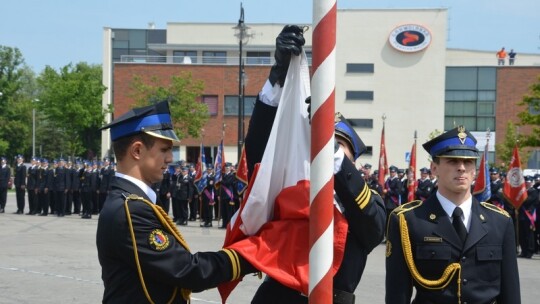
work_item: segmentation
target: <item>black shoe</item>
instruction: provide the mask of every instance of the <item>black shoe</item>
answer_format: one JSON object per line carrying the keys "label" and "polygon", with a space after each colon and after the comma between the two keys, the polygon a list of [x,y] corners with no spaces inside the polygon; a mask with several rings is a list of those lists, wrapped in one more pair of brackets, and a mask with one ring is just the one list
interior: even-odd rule
{"label": "black shoe", "polygon": [[0,208],[0,213],[5,213],[5,210],[2,208]]}
{"label": "black shoe", "polygon": [[208,227],[212,227],[212,223],[210,222],[211,223],[206,223],[201,226],[205,227],[208,228]]}
{"label": "black shoe", "polygon": [[222,226],[219,226],[218,229],[225,229],[228,227],[224,226],[226,227]]}
{"label": "black shoe", "polygon": [[66,212],[65,215],[72,215],[72,213],[70,212]]}
{"label": "black shoe", "polygon": [[38,215],[40,216],[46,216],[49,214],[42,213],[40,214]]}
{"label": "black shoe", "polygon": [[91,215],[89,214],[83,214],[81,217],[81,218],[86,219],[91,219]]}

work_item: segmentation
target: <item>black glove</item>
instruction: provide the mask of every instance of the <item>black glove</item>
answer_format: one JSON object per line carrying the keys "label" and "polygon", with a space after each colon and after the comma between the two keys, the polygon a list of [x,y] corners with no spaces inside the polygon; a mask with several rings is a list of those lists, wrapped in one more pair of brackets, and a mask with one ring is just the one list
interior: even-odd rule
{"label": "black glove", "polygon": [[305,40],[303,36],[303,28],[296,25],[286,25],[276,39],[275,63],[271,69],[269,77],[269,80],[273,87],[276,82],[281,86],[283,86],[287,73],[290,62],[291,54],[298,56],[301,52],[302,48],[305,43]]}
{"label": "black glove", "polygon": [[310,96],[305,99],[305,103],[308,104],[308,109],[307,107],[308,115],[309,123],[311,123],[311,96]]}

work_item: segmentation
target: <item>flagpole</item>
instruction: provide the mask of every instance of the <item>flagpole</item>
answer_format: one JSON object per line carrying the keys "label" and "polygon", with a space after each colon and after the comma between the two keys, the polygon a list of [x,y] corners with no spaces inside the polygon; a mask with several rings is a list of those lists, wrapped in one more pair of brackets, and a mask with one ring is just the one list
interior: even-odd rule
{"label": "flagpole", "polygon": [[333,260],[333,235],[334,231],[333,204],[333,165],[334,143],[335,85],[335,57],[337,5],[335,0],[313,0],[313,21],[314,27],[312,43],[313,48],[312,65],[313,75],[312,79],[311,128],[311,160],[310,183],[309,258],[309,280],[308,295],[309,303],[333,303],[333,277],[331,271]]}

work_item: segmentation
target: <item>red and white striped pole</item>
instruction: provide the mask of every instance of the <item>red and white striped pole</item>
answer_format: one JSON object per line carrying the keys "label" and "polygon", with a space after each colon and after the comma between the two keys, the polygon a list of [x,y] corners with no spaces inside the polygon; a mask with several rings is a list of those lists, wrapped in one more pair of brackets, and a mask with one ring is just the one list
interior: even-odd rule
{"label": "red and white striped pole", "polygon": [[335,93],[335,56],[336,34],[336,17],[337,5],[335,0],[313,0],[313,47],[312,66],[313,74],[311,84],[312,93],[311,104],[311,156],[310,191],[310,226],[309,279],[309,303],[333,303],[333,279],[331,271],[333,260],[333,236],[334,232],[333,205],[333,186],[334,182],[333,173]]}

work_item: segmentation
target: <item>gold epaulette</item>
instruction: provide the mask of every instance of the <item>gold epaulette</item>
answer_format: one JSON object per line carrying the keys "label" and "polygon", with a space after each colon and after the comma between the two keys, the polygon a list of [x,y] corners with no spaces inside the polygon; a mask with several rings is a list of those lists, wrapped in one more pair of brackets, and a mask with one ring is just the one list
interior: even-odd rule
{"label": "gold epaulette", "polygon": [[[189,253],[189,248],[176,226],[162,208],[145,199],[135,194],[131,194],[127,195],[123,194],[125,198],[124,205],[131,236],[132,239],[134,255],[139,277],[143,290],[148,301],[153,304],[154,303],[147,289],[141,267],[139,259],[135,235],[128,204],[129,201],[140,201],[151,207],[158,219],[166,230],[175,237],[175,238]],[[183,299],[189,302],[191,294],[191,290],[181,288],[181,292]],[[178,290],[176,286],[170,299],[167,303],[172,303],[176,297]]]}
{"label": "gold epaulette", "polygon": [[489,210],[494,211],[503,215],[509,218],[510,218],[510,216],[508,212],[501,208],[497,206],[487,202],[480,202],[480,205]]}
{"label": "gold epaulette", "polygon": [[403,213],[414,209],[421,206],[423,203],[423,201],[419,200],[415,200],[401,205],[394,209],[393,212],[394,213],[397,215],[399,215]]}

